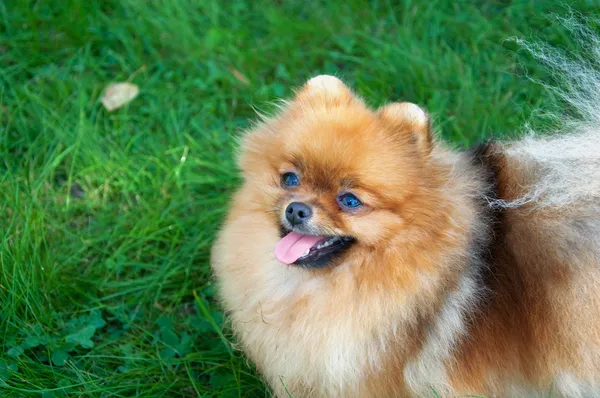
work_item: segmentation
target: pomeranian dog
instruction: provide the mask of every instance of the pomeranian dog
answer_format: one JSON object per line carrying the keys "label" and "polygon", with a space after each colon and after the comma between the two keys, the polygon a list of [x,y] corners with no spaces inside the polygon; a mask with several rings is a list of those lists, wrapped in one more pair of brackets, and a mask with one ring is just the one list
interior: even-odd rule
{"label": "pomeranian dog", "polygon": [[265,117],[243,137],[239,164],[244,179],[212,251],[212,266],[220,286],[221,298],[243,351],[257,367],[278,397],[449,397],[473,395],[495,397],[600,397],[600,76],[592,61],[570,60],[543,47],[544,61],[567,78],[568,89],[559,92],[582,115],[578,121],[566,121],[560,134],[532,135],[515,142],[487,143],[465,152],[451,151],[433,135],[427,113],[412,103],[391,103],[373,111],[338,78],[324,75],[312,78],[272,117]]}

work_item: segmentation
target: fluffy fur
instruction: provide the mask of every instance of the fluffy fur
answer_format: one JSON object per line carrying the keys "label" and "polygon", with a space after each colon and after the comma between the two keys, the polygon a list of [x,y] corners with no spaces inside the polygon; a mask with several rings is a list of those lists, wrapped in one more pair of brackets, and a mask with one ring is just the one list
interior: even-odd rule
{"label": "fluffy fur", "polygon": [[[337,78],[323,75],[312,79],[273,118],[265,118],[244,137],[239,164],[245,178],[212,252],[212,266],[219,282],[222,300],[244,352],[257,366],[278,397],[383,397],[487,395],[492,396],[537,396],[600,397],[600,79],[592,61],[571,60],[556,51],[540,46],[530,48],[556,71],[568,78],[568,90],[559,92],[580,112],[580,119],[564,123],[569,133],[537,138],[533,133],[519,142],[486,144],[465,153],[452,152],[431,135],[427,114],[413,104],[392,104],[372,111]],[[290,202],[302,200],[315,208],[311,228],[322,234],[354,237],[354,244],[321,269],[279,263],[273,253],[285,221],[284,211]],[[355,192],[365,205],[355,212],[342,211],[336,199],[341,191]],[[291,169],[301,176],[300,187],[283,189],[279,176]],[[598,54],[598,43],[593,39],[586,44]]]}

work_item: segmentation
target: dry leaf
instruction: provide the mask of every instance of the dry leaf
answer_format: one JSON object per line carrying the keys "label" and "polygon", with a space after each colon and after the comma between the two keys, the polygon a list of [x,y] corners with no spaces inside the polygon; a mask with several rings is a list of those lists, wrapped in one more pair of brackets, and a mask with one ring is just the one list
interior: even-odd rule
{"label": "dry leaf", "polygon": [[102,97],[101,101],[104,106],[109,112],[117,109],[121,107],[134,99],[139,93],[139,89],[136,85],[129,83],[117,83],[109,85],[106,89]]}
{"label": "dry leaf", "polygon": [[250,82],[246,76],[245,76],[238,70],[234,67],[231,67],[230,70],[233,75],[237,80],[246,85],[248,85],[251,83]]}

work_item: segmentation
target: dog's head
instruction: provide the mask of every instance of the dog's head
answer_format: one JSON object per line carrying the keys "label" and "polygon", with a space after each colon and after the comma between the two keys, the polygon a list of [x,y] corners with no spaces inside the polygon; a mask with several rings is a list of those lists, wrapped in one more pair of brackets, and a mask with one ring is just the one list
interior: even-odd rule
{"label": "dog's head", "polygon": [[244,137],[239,165],[243,173],[248,194],[247,207],[268,213],[282,239],[273,249],[280,262],[308,267],[321,267],[337,264],[353,251],[383,245],[392,236],[396,236],[408,227],[423,204],[423,190],[428,179],[427,163],[433,143],[427,113],[412,103],[393,103],[372,111],[338,79],[331,76],[318,76],[308,81],[291,101],[284,103],[279,113],[271,118],[264,118],[262,122]]}

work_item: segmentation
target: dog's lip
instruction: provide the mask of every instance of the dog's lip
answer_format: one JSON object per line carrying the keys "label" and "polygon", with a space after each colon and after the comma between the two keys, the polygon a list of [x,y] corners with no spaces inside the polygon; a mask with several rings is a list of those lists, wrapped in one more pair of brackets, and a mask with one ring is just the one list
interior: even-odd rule
{"label": "dog's lip", "polygon": [[320,250],[325,250],[331,246],[340,243],[342,244],[346,243],[351,242],[355,239],[345,236],[337,236],[324,236],[322,240],[311,248],[307,254],[298,259],[301,260],[309,256],[313,253]]}
{"label": "dog's lip", "polygon": [[331,260],[348,248],[355,242],[354,238],[346,236],[328,236],[310,249],[307,254],[297,259],[293,264],[299,266],[314,268],[324,267],[330,264]]}

